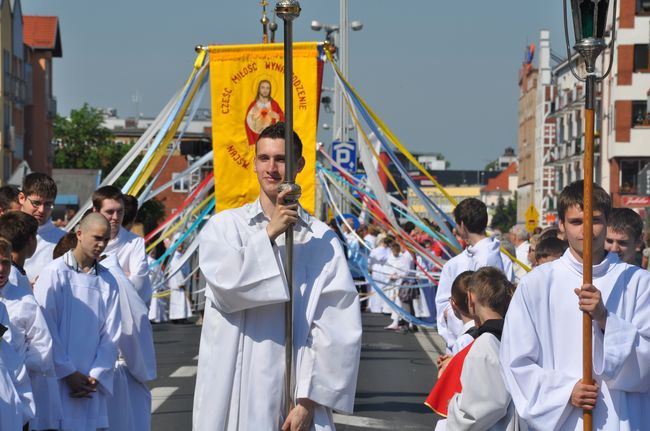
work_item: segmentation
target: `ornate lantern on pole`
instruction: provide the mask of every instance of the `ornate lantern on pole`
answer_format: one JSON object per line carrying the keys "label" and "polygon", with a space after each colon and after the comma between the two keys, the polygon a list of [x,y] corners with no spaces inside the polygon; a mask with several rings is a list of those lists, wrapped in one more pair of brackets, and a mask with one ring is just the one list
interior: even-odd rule
{"label": "ornate lantern on pole", "polygon": [[[593,191],[594,151],[594,123],[596,82],[608,76],[611,71],[613,60],[613,48],[615,36],[615,19],[618,0],[614,0],[611,24],[612,33],[610,45],[610,59],[607,71],[601,76],[596,75],[596,61],[599,55],[608,47],[604,39],[610,0],[571,0],[574,31],[576,41],[574,48],[580,55],[585,62],[586,76],[580,77],[573,67],[569,45],[569,34],[567,20],[566,6],[567,0],[563,0],[565,37],[568,61],[572,73],[576,79],[586,84],[585,93],[585,135],[584,172],[583,237],[583,284],[591,284],[592,282]],[[583,383],[593,385],[592,334],[592,319],[588,313],[583,314]],[[584,431],[591,431],[593,427],[593,419],[591,411],[583,411]]]}

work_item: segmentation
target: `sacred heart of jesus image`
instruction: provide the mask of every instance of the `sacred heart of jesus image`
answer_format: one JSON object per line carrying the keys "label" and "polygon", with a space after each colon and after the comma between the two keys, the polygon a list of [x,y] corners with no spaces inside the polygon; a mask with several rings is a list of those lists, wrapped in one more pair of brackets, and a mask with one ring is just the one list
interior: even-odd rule
{"label": "sacred heart of jesus image", "polygon": [[272,98],[272,86],[269,80],[260,80],[257,86],[257,92],[255,100],[248,107],[245,120],[245,126],[249,145],[255,145],[260,133],[269,126],[285,120],[284,114],[279,104]]}

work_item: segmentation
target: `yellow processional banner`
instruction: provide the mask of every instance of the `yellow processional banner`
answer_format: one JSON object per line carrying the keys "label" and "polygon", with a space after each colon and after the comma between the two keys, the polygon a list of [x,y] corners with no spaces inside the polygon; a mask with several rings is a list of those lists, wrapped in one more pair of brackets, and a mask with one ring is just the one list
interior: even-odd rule
{"label": "yellow processional banner", "polygon": [[[282,44],[263,44],[259,45],[210,46],[210,67],[216,211],[237,207],[255,200],[259,193],[259,186],[253,168],[256,140],[262,130],[272,124],[284,120],[284,58]],[[304,169],[295,180],[302,188],[301,205],[312,214],[314,209],[317,122],[322,76],[322,63],[319,59],[318,43],[294,43],[293,110],[294,129],[300,137],[303,144]]]}

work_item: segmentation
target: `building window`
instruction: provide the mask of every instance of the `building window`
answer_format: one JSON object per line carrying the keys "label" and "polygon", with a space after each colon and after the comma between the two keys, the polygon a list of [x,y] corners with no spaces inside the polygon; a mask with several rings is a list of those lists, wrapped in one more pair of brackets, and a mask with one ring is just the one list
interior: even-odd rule
{"label": "building window", "polygon": [[641,126],[650,126],[650,117],[647,111],[647,101],[632,101],[632,127]]}
{"label": "building window", "polygon": [[189,191],[189,178],[187,175],[183,177],[176,180],[175,179],[178,177],[178,173],[172,173],[172,180],[174,180],[173,184],[172,185],[172,191],[174,192],[185,193]]}
{"label": "building window", "polygon": [[636,11],[637,15],[650,15],[650,0],[636,0]]}
{"label": "building window", "polygon": [[620,171],[620,180],[619,193],[624,194],[634,194],[638,193],[638,175],[648,162],[648,159],[621,160],[619,165]]}
{"label": "building window", "polygon": [[635,44],[634,47],[633,72],[650,72],[649,64],[650,62],[650,52],[648,44]]}

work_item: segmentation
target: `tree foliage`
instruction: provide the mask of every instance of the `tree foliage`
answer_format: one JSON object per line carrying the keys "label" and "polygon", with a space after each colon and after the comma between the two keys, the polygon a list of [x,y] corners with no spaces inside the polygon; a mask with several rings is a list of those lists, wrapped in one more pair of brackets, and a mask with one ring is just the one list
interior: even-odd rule
{"label": "tree foliage", "polygon": [[140,208],[135,221],[143,224],[145,234],[147,234],[157,227],[158,225],[163,219],[165,215],[165,205],[159,200],[154,198],[145,202]]}
{"label": "tree foliage", "polygon": [[79,109],[71,110],[69,118],[57,116],[54,121],[54,137],[58,143],[55,149],[54,160],[54,167],[68,169],[102,169],[102,177],[106,176],[131,148],[132,144],[117,144],[113,142],[111,131],[103,126],[103,116],[100,110],[90,106],[86,103]]}
{"label": "tree foliage", "polygon": [[506,203],[504,198],[500,194],[491,223],[491,227],[494,229],[498,229],[502,232],[508,232],[512,226],[516,225],[517,215],[516,199],[509,199]]}

